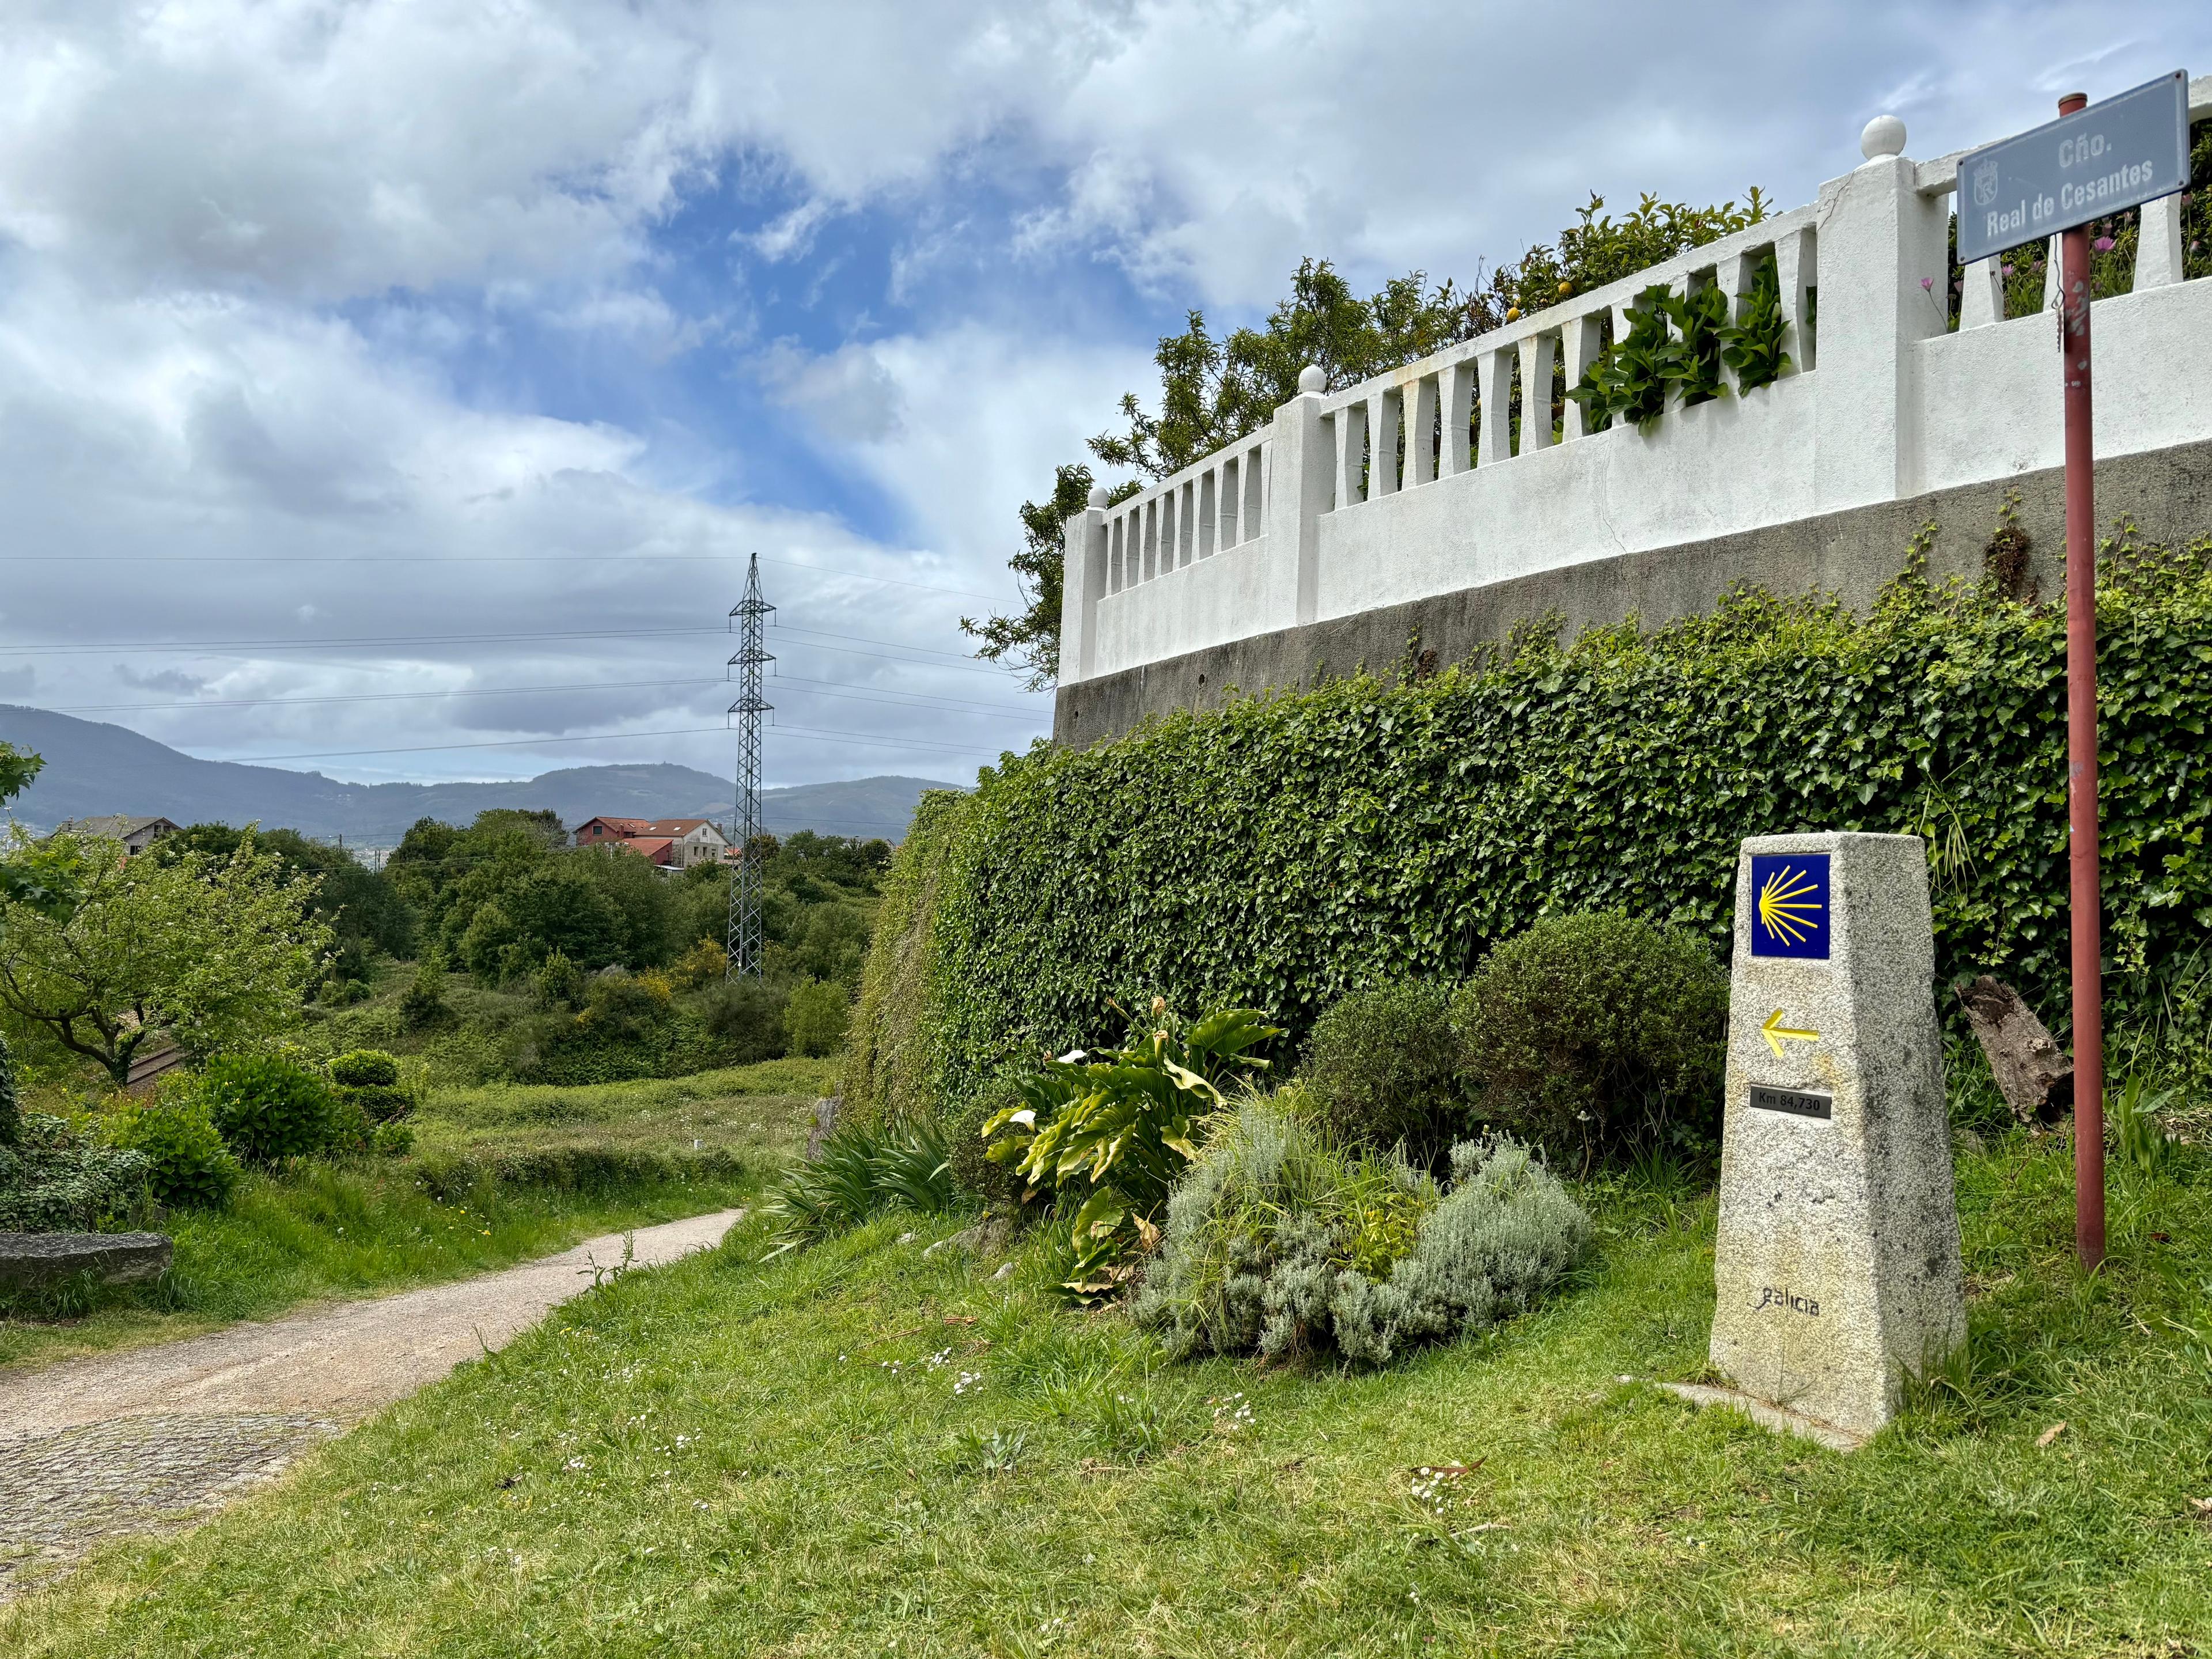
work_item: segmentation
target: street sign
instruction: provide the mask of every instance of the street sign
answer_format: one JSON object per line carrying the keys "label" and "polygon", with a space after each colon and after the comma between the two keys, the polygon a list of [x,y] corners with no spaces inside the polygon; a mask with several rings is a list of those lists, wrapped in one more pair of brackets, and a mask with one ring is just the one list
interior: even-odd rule
{"label": "street sign", "polygon": [[2180,70],[2027,132],[1966,154],[1958,163],[1958,258],[1966,264],[2188,188],[2190,175],[2187,76]]}

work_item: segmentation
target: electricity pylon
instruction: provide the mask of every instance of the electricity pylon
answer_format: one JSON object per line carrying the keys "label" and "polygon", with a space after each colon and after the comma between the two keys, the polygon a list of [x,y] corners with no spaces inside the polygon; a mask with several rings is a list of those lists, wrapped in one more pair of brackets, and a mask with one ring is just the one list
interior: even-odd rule
{"label": "electricity pylon", "polygon": [[738,672],[741,694],[727,713],[739,718],[740,745],[736,773],[737,855],[731,874],[727,920],[726,978],[760,977],[763,972],[763,934],[761,904],[762,878],[755,842],[763,832],[760,803],[763,715],[773,709],[762,697],[762,669],[775,659],[763,647],[763,620],[775,610],[762,595],[757,552],[751,557],[744,599],[730,611],[731,628],[741,634],[740,648],[727,661]]}

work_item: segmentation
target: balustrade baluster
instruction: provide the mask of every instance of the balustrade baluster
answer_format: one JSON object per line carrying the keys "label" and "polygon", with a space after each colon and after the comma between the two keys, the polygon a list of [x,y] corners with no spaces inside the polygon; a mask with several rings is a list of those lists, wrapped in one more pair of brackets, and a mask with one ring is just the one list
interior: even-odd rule
{"label": "balustrade baluster", "polygon": [[1437,455],[1438,391],[1437,376],[1430,375],[1420,378],[1413,386],[1407,423],[1407,479],[1409,487],[1432,483],[1437,476]]}
{"label": "balustrade baluster", "polygon": [[2137,292],[2180,283],[2185,279],[2184,247],[2182,238],[2181,195],[2176,194],[2159,198],[2142,207],[2133,288]]}
{"label": "balustrade baluster", "polygon": [[1448,370],[1448,383],[1443,415],[1443,471],[1449,476],[1468,471],[1474,464],[1471,424],[1475,410],[1478,362],[1472,355],[1452,364]]}
{"label": "balustrade baluster", "polygon": [[1810,372],[1816,364],[1817,330],[1809,320],[1810,291],[1817,285],[1817,241],[1810,228],[1784,234],[1774,245],[1784,319],[1781,349],[1789,356],[1793,372]]}
{"label": "balustrade baluster", "polygon": [[1496,465],[1512,457],[1510,403],[1515,352],[1509,347],[1482,353],[1478,359],[1480,386],[1480,438],[1478,464],[1483,466]]}
{"label": "balustrade baluster", "polygon": [[1372,393],[1367,400],[1369,429],[1367,499],[1395,493],[1399,488],[1399,441],[1402,398],[1395,388],[1386,388]]}
{"label": "balustrade baluster", "polygon": [[[1567,321],[1562,328],[1565,360],[1565,375],[1569,392],[1581,384],[1585,375],[1596,362],[1602,350],[1602,319],[1601,313],[1588,313]],[[1567,398],[1563,417],[1563,439],[1570,441],[1588,435],[1583,405],[1571,395]]]}
{"label": "balustrade baluster", "polygon": [[1358,403],[1346,404],[1336,411],[1334,420],[1340,468],[1335,504],[1341,509],[1367,499],[1364,482],[1367,476],[1365,448],[1367,428],[1367,404]]}
{"label": "balustrade baluster", "polygon": [[1558,337],[1549,331],[1525,337],[1519,343],[1522,392],[1521,454],[1553,446],[1554,439],[1552,416],[1552,392]]}
{"label": "balustrade baluster", "polygon": [[1964,270],[1959,327],[1961,331],[1988,325],[2004,319],[2005,308],[2003,280],[2001,270],[2002,256],[1992,256],[1967,264]]}

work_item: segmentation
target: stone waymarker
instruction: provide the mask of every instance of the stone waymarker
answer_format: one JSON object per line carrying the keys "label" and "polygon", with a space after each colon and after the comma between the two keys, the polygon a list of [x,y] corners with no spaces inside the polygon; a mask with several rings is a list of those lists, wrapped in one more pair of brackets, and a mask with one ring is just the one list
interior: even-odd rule
{"label": "stone waymarker", "polygon": [[1747,1396],[1856,1437],[1873,1434],[1896,1413],[1904,1374],[1948,1356],[1965,1338],[1963,1278],[1933,975],[1933,946],[1924,844],[1911,836],[1824,832],[1746,840],[1739,860],[1711,1360]]}

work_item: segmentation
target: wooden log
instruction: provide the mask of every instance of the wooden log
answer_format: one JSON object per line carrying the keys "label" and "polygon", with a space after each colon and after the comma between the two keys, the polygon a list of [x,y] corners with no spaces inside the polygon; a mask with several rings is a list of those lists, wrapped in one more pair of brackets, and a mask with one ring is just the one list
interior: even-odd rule
{"label": "wooden log", "polygon": [[2031,1127],[2046,1127],[2064,1119],[2073,1103],[2073,1068],[2070,1059],[2014,990],[1991,976],[1981,975],[1957,992],[1976,1036],[1988,1060],[2000,1093],[2020,1121]]}

